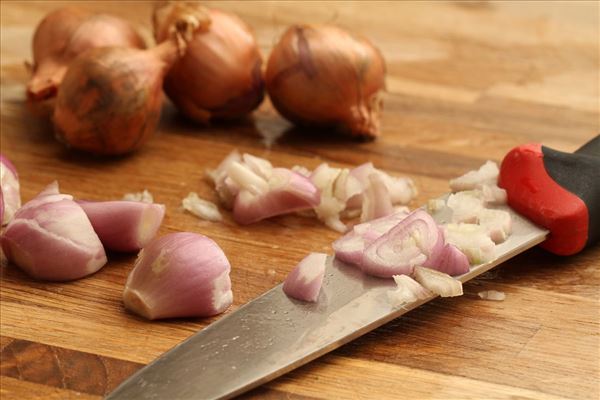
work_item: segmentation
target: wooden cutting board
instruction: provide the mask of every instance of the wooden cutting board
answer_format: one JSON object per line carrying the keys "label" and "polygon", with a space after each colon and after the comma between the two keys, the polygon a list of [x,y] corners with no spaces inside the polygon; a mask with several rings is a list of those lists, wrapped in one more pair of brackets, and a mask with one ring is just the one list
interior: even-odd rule
{"label": "wooden cutting board", "polygon": [[[335,137],[318,137],[292,127],[265,102],[252,118],[234,124],[199,127],[185,120],[167,103],[159,131],[146,147],[131,156],[114,159],[99,159],[67,151],[54,140],[49,123],[31,116],[24,107],[24,85],[29,77],[22,63],[30,58],[31,35],[38,21],[60,2],[1,2],[1,151],[12,160],[20,172],[23,198],[26,202],[54,179],[65,193],[92,200],[119,199],[126,193],[148,189],[168,210],[160,232],[191,231],[211,236],[224,249],[233,267],[231,275],[235,300],[230,312],[281,282],[297,261],[310,251],[330,251],[330,243],[339,235],[314,220],[297,216],[281,217],[246,227],[237,226],[227,213],[224,223],[203,222],[181,210],[181,200],[192,190],[213,201],[217,198],[202,175],[235,148],[269,159],[274,165],[314,167],[322,162],[348,167],[369,161],[388,172],[413,178],[421,192],[412,207],[447,191],[447,180],[492,159],[499,161],[512,146],[537,140],[562,151],[571,151],[600,132],[598,2],[454,2],[328,3],[314,2],[225,2],[217,6],[236,12],[254,28],[265,56],[285,27],[298,22],[333,23],[369,37],[382,51],[389,65],[381,139],[368,144]],[[569,258],[557,258],[535,248],[465,286],[464,297],[439,299],[291,373],[247,394],[245,398],[299,399],[474,398],[599,398],[600,247]],[[124,311],[120,294],[136,255],[111,255],[109,264],[92,277],[69,283],[36,282],[11,265],[1,267],[1,373],[0,394],[3,399],[100,398],[142,366],[217,318],[148,322]],[[149,39],[150,4],[141,2],[87,2],[80,6],[123,16],[137,23]],[[478,300],[477,292],[490,289],[506,292],[505,302]]]}

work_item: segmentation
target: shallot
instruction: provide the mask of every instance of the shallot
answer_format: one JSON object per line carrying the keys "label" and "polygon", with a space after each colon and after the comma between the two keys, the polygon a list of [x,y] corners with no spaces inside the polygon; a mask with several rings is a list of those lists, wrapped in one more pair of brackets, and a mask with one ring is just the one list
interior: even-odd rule
{"label": "shallot", "polygon": [[395,290],[387,292],[388,298],[393,307],[399,307],[421,300],[426,299],[434,295],[429,290],[407,275],[394,275],[393,278],[398,287]]}
{"label": "shallot", "polygon": [[202,219],[210,221],[222,221],[222,216],[219,211],[217,206],[213,203],[206,200],[200,198],[196,192],[190,192],[187,197],[182,200],[182,205],[184,209],[196,216]]}
{"label": "shallot", "polygon": [[150,204],[154,202],[154,199],[152,193],[151,193],[146,189],[145,188],[142,192],[128,193],[124,194],[122,200],[129,201],[136,201],[140,202],[149,203]]}
{"label": "shallot", "polygon": [[283,290],[288,296],[302,301],[313,302],[317,301],[322,284],[326,266],[327,255],[322,253],[310,253],[294,268],[286,278],[283,284]]}
{"label": "shallot", "polygon": [[0,223],[3,226],[9,223],[13,217],[15,213],[21,206],[20,187],[18,175],[16,168],[10,161],[9,159],[0,154]]}
{"label": "shallot", "polygon": [[473,265],[484,263],[492,260],[495,256],[495,244],[488,235],[486,229],[476,224],[457,224],[452,223],[444,225],[444,233],[447,243],[454,245],[464,253],[468,258],[470,264]]}
{"label": "shallot", "polygon": [[497,186],[499,171],[498,165],[494,162],[489,160],[477,170],[470,171],[460,177],[450,180],[450,187],[453,192],[475,190],[480,190],[486,203],[499,204],[505,204],[507,196],[505,190]]}
{"label": "shallot", "polygon": [[202,123],[208,123],[211,119],[236,118],[244,115],[255,109],[262,102],[264,95],[264,83],[261,70],[262,60],[254,35],[248,26],[236,15],[214,9],[207,9],[197,3],[189,2],[172,2],[156,9],[154,13],[154,35],[158,43],[168,39],[170,31],[174,30],[177,21],[200,12],[205,13],[210,20],[210,26],[205,30],[195,32],[190,40],[186,54],[173,65],[165,80],[165,91],[178,108],[188,117]]}
{"label": "shallot", "polygon": [[424,287],[430,291],[442,297],[451,297],[463,295],[462,283],[458,280],[453,278],[449,275],[432,269],[416,266],[413,273],[413,278]]}
{"label": "shallot", "polygon": [[162,89],[163,79],[169,68],[185,53],[186,39],[191,33],[199,29],[205,29],[208,23],[204,14],[199,14],[177,23],[178,30],[167,40],[156,47],[146,50],[122,47],[107,47],[91,49],[81,54],[71,63],[58,92],[53,118],[57,137],[71,147],[96,154],[109,155],[125,154],[138,148],[149,139],[156,129],[162,106]]}
{"label": "shallot", "polygon": [[79,204],[85,212],[100,240],[106,249],[123,252],[131,252],[140,250],[156,235],[165,214],[165,205],[159,204],[131,201],[105,201],[101,202],[79,201]]}
{"label": "shallot", "polygon": [[379,93],[384,89],[385,63],[381,53],[366,39],[358,37],[334,26],[318,25],[294,25],[287,30],[273,49],[269,58],[266,71],[266,87],[275,108],[286,118],[295,123],[302,125],[326,127],[334,126],[354,136],[373,138],[379,135],[379,115],[382,101]]}
{"label": "shallot", "polygon": [[210,316],[222,313],[231,305],[233,299],[230,277],[230,264],[220,247],[208,237],[198,234],[186,232],[170,234],[154,239],[140,251],[133,269],[128,277],[123,294],[123,300],[126,308],[135,313],[150,320],[175,317]]}
{"label": "shallot", "polygon": [[495,301],[501,301],[505,300],[506,296],[504,292],[502,292],[494,290],[486,290],[488,291],[484,291],[478,292],[478,297],[484,300]]}
{"label": "shallot", "polygon": [[94,273],[104,266],[107,261],[104,249],[88,218],[82,208],[69,195],[61,194],[58,189],[58,185],[55,181],[35,198],[24,205],[17,211],[2,236],[2,247],[7,258],[34,278],[55,281],[64,281],[78,279]]}
{"label": "shallot", "polygon": [[54,97],[72,60],[80,54],[89,49],[110,46],[128,47],[141,49],[145,48],[144,40],[128,22],[117,17],[105,14],[92,14],[84,10],[70,7],[65,7],[51,12],[38,24],[33,39],[33,55],[32,76],[27,86],[27,94],[29,99],[33,101],[39,101]]}

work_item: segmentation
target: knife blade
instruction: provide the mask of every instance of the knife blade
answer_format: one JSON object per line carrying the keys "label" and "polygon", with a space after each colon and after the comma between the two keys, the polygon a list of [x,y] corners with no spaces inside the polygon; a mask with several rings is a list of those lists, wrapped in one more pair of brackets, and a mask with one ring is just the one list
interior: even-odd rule
{"label": "knife blade", "polygon": [[[329,256],[322,288],[317,303],[304,303],[288,298],[279,285],[195,334],[137,372],[108,395],[107,399],[224,399],[236,396],[286,373],[392,320],[437,297],[433,296],[399,307],[391,306],[386,293],[395,287],[394,281],[365,275],[357,268]],[[492,261],[471,267],[470,271],[455,278],[465,283],[516,255],[546,240],[550,231],[531,222],[507,206],[498,206],[510,213],[513,221],[513,231],[507,240],[496,247],[496,257]],[[439,223],[450,222],[446,208],[432,216]],[[598,209],[597,201],[593,208]]]}

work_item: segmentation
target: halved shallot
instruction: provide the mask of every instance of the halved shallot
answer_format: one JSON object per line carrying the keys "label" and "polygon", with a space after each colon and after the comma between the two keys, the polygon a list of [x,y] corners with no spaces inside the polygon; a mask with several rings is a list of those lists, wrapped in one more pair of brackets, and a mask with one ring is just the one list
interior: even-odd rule
{"label": "halved shallot", "polygon": [[88,217],[95,231],[106,249],[123,252],[131,252],[140,250],[156,235],[165,214],[165,206],[161,204],[149,203],[134,201],[77,201]]}
{"label": "halved shallot", "polygon": [[283,291],[288,296],[302,301],[313,302],[317,301],[322,284],[326,266],[327,255],[322,253],[310,253],[292,270],[286,278],[283,284]]}
{"label": "halved shallot", "polygon": [[2,235],[2,248],[8,259],[34,278],[55,281],[64,281],[78,279],[98,271],[107,261],[104,249],[88,218],[82,208],[74,201],[70,195],[60,194],[57,183],[55,182],[18,210]]}
{"label": "halved shallot", "polygon": [[415,280],[430,291],[442,297],[451,297],[463,295],[462,283],[458,280],[453,278],[449,275],[432,269],[417,266],[414,268],[413,277]]}
{"label": "halved shallot", "polygon": [[229,261],[218,245],[208,237],[198,234],[186,232],[179,232],[166,235],[155,239],[142,249],[128,278],[123,294],[123,300],[126,308],[135,313],[150,320],[177,317],[210,316],[223,312],[231,305],[233,297],[229,275],[230,269]]}
{"label": "halved shallot", "polygon": [[7,158],[0,154],[0,225],[4,226],[10,222],[16,212],[21,206],[20,187],[18,175],[16,168]]}

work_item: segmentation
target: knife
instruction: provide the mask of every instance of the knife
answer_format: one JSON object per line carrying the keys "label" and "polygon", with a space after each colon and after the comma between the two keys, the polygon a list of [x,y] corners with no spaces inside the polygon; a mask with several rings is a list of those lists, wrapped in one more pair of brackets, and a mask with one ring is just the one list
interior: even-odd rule
{"label": "knife", "polygon": [[[316,303],[305,303],[288,298],[283,292],[281,284],[198,332],[134,374],[108,395],[106,399],[176,399],[224,399],[236,396],[286,373],[384,324],[437,297],[433,296],[399,307],[391,306],[386,293],[395,287],[394,281],[365,275],[357,268],[329,257],[319,298]],[[572,154],[559,152],[537,144],[521,146],[511,150],[503,160],[498,183],[507,190],[508,206],[497,207],[512,213],[513,231],[507,240],[496,247],[496,258],[489,262],[471,267],[470,271],[455,278],[464,283],[512,257],[540,243],[551,252],[563,255],[574,254],[596,242],[600,235],[600,135]],[[433,215],[438,223],[448,222],[448,213],[440,212]]]}

